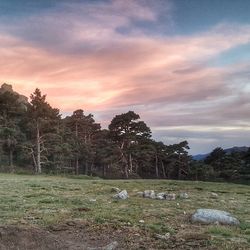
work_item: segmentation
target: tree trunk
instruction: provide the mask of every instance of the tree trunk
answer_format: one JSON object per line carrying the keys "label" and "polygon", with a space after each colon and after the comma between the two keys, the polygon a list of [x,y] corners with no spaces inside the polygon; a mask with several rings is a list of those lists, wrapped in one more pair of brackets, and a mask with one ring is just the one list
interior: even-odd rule
{"label": "tree trunk", "polygon": [[166,174],[165,167],[163,163],[163,161],[161,161],[162,170],[163,174],[163,177],[166,178]]}
{"label": "tree trunk", "polygon": [[79,175],[79,158],[77,154],[76,159],[75,170],[75,174],[78,175]]}
{"label": "tree trunk", "polygon": [[129,156],[129,161],[130,169],[130,173],[134,172],[133,171],[133,166],[132,157],[130,153]]}
{"label": "tree trunk", "polygon": [[124,169],[124,171],[126,179],[128,179],[129,175],[128,170],[128,166],[126,162]]}
{"label": "tree trunk", "polygon": [[37,162],[37,173],[40,174],[41,174],[42,171],[41,166],[41,148],[40,135],[39,126],[37,122],[37,133],[36,137],[37,155],[36,164]]}
{"label": "tree trunk", "polygon": [[86,160],[85,163],[85,173],[83,174],[88,175],[88,164]]}
{"label": "tree trunk", "polygon": [[103,166],[103,177],[106,177],[106,167],[104,163]]}
{"label": "tree trunk", "polygon": [[13,165],[13,150],[10,150],[9,153],[9,164],[11,172],[14,172]]}
{"label": "tree trunk", "polygon": [[156,178],[159,178],[159,174],[158,163],[158,157],[156,153],[155,160],[155,168]]}

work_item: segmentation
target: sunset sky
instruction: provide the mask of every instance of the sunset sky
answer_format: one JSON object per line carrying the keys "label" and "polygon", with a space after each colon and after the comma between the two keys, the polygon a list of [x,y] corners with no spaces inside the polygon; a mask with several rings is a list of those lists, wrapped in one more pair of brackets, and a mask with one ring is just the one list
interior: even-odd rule
{"label": "sunset sky", "polygon": [[82,108],[87,113],[93,113],[97,121],[105,127],[116,114],[133,110],[151,127],[154,138],[168,144],[189,140],[191,154],[210,152],[214,147],[250,146],[250,0],[95,0],[0,0],[0,83],[8,83],[13,85],[14,90],[28,96],[38,86],[53,107],[58,107],[65,116],[76,109]]}

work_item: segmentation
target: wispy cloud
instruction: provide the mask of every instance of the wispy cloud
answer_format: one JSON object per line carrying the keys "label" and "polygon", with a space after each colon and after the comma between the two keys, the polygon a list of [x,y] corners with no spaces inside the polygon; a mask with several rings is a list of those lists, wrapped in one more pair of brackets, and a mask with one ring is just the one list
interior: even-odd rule
{"label": "wispy cloud", "polygon": [[[250,43],[250,25],[219,24],[207,31],[190,35],[169,36],[167,30],[173,26],[171,3],[167,1],[124,1],[120,0],[72,4],[64,1],[49,10],[43,11],[16,19],[7,23],[7,19],[3,18],[0,27],[0,81],[13,83],[18,91],[28,95],[38,86],[48,95],[48,99],[53,105],[61,108],[63,112],[71,111],[77,108],[82,108],[98,113],[100,119],[106,121],[118,112],[130,108],[136,110],[155,130],[166,127],[205,126],[241,126],[250,122],[249,118],[249,68],[250,62],[234,65],[226,65],[222,67],[212,66],[210,61],[222,53],[242,45]],[[163,13],[168,21],[164,26],[158,21]],[[156,35],[153,31],[152,26],[156,28],[160,25],[161,35]],[[165,137],[169,135],[169,130],[165,129]],[[146,23],[151,29],[147,29]]]}

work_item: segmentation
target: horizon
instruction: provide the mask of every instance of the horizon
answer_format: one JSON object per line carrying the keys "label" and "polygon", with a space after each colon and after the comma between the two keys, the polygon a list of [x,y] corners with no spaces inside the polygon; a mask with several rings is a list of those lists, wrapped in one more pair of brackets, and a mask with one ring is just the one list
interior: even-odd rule
{"label": "horizon", "polygon": [[93,1],[79,0],[69,2],[48,0],[34,2],[27,0],[21,2],[2,0],[0,4],[0,46],[1,55],[0,82],[12,84],[14,91],[29,97],[37,86],[47,97],[47,101],[54,107],[59,108],[62,114],[69,114],[78,109],[83,109],[87,113],[92,113],[97,121],[105,128],[115,115],[134,110],[151,129],[153,138],[170,145],[187,139],[190,146],[192,155],[209,153],[216,147],[228,148],[236,146],[249,146],[250,132],[250,85],[249,81],[250,51],[250,1],[236,1],[198,1],[194,0],[170,1],[129,0],[125,3],[121,0],[97,0]]}

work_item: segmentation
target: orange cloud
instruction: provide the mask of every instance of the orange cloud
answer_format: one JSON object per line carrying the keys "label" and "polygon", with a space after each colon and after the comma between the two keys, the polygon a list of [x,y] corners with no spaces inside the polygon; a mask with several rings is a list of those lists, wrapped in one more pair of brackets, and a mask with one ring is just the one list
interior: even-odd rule
{"label": "orange cloud", "polygon": [[202,98],[211,98],[215,95],[219,95],[229,87],[222,79],[231,72],[231,68],[216,68],[207,66],[207,61],[222,52],[229,49],[250,42],[250,26],[244,26],[240,28],[232,26],[219,26],[208,32],[194,36],[187,36],[170,38],[138,37],[116,37],[114,44],[100,49],[90,48],[82,53],[63,53],[55,50],[54,52],[45,48],[29,44],[19,38],[4,34],[0,34],[0,50],[1,56],[0,60],[1,66],[0,71],[1,81],[13,83],[16,89],[24,94],[29,95],[36,87],[40,87],[42,91],[48,94],[49,101],[63,110],[71,110],[81,107],[91,110],[107,109],[114,106],[145,104],[161,102],[165,100],[177,101],[182,100],[195,100],[196,96]]}
{"label": "orange cloud", "polygon": [[[220,24],[205,32],[180,36],[168,36],[163,32],[158,36],[146,31],[135,23],[151,22],[156,29],[159,16],[164,8],[164,15],[167,25],[163,27],[165,31],[172,27],[171,4],[167,1],[141,1],[132,1],[115,0],[107,2],[87,3],[83,5],[64,2],[47,12],[41,12],[20,18],[16,21],[8,20],[0,23],[0,82],[5,82],[13,84],[15,90],[28,96],[38,87],[48,96],[48,101],[55,107],[60,108],[62,112],[71,112],[76,109],[80,108],[94,113],[102,124],[107,125],[115,114],[132,109],[139,113],[146,121],[160,139],[170,138],[171,142],[187,139],[197,145],[197,139],[200,135],[210,143],[218,144],[216,129],[229,128],[233,131],[237,131],[250,124],[249,77],[249,63],[219,66],[212,65],[211,61],[222,53],[242,45],[250,43],[250,25]],[[208,131],[208,126],[215,128],[206,139],[201,130]],[[223,133],[230,137],[229,131]],[[236,132],[232,132],[230,136],[235,136]]]}

